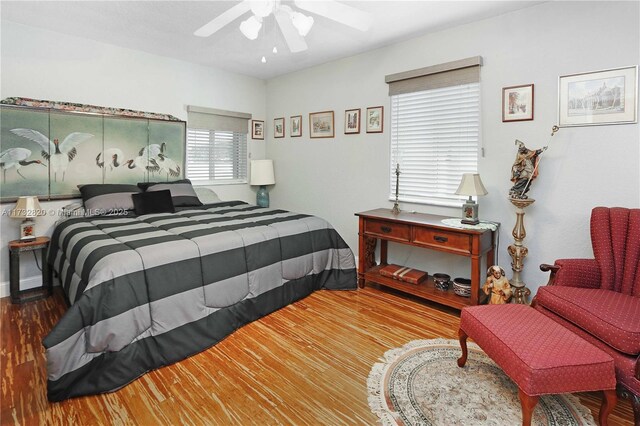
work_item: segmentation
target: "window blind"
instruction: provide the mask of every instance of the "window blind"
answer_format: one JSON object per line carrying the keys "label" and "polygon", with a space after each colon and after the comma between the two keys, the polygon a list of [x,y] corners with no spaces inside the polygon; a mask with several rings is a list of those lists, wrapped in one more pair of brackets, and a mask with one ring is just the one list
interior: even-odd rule
{"label": "window blind", "polygon": [[187,135],[186,163],[187,167],[186,174],[188,178],[197,183],[247,183],[247,137],[246,133],[205,129],[188,128]]}
{"label": "window blind", "polygon": [[252,114],[194,106],[187,106],[188,116],[186,176],[193,181],[199,183],[247,183],[247,142],[248,122]]}
{"label": "window blind", "polygon": [[448,206],[459,206],[466,197],[454,195],[463,173],[473,173],[477,171],[480,117],[480,88],[478,82],[399,94],[391,96],[391,133],[390,200],[395,198],[396,164],[400,164],[399,200],[405,202],[434,204]]}
{"label": "window blind", "polygon": [[478,82],[480,81],[480,67],[482,64],[482,57],[477,56],[464,59],[431,66],[404,72],[388,75],[385,77],[385,81],[389,86],[389,96],[400,94],[446,87]]}

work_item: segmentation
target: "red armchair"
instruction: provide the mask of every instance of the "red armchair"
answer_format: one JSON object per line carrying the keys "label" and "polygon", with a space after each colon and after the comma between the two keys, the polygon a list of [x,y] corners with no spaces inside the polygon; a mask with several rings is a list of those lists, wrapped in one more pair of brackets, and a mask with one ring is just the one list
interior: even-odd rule
{"label": "red armchair", "polygon": [[554,265],[540,265],[541,270],[552,272],[548,284],[539,288],[533,302],[534,307],[570,330],[609,353],[614,359],[619,395],[630,399],[633,405],[636,425],[640,425],[640,209],[612,208],[598,207],[593,209],[591,217],[591,236],[594,259],[566,259],[556,260]]}

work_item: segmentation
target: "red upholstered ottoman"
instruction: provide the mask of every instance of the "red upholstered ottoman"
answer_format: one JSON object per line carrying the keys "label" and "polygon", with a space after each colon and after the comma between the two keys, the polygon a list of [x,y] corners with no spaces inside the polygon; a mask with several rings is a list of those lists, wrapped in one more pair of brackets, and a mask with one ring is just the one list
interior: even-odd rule
{"label": "red upholstered ottoman", "polygon": [[467,357],[466,338],[471,337],[491,359],[495,361],[518,386],[523,415],[523,425],[530,425],[532,413],[540,395],[588,391],[603,390],[605,396],[600,410],[599,419],[601,425],[607,425],[607,418],[617,401],[615,390],[616,383],[613,358],[609,355],[529,306],[517,304],[466,307],[462,311],[459,333],[463,356],[457,361],[460,368],[465,365]]}

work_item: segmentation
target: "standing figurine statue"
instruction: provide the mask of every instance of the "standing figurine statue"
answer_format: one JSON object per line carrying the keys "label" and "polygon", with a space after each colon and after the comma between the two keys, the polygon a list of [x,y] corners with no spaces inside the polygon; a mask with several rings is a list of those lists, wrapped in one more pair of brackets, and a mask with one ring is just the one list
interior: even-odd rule
{"label": "standing figurine statue", "polygon": [[488,295],[490,295],[489,304],[506,304],[512,296],[511,286],[508,280],[505,276],[505,271],[499,265],[494,265],[489,267],[487,273],[487,278],[482,288],[483,292]]}
{"label": "standing figurine statue", "polygon": [[518,146],[517,154],[511,170],[511,180],[514,184],[509,191],[509,197],[517,199],[528,199],[526,193],[530,190],[531,182],[538,176],[538,165],[541,154],[547,149],[546,145],[543,149],[532,150],[528,149],[523,142],[516,140],[515,142]]}

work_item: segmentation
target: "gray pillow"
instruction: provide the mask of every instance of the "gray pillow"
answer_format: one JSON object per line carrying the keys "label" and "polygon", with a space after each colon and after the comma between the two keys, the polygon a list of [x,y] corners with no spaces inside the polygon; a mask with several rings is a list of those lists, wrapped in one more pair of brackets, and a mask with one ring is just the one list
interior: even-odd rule
{"label": "gray pillow", "polygon": [[70,204],[66,205],[62,208],[62,215],[65,217],[69,217],[73,216],[76,217],[80,217],[85,216],[85,210],[84,206],[82,202],[75,202]]}
{"label": "gray pillow", "polygon": [[81,193],[84,205],[87,215],[116,214],[126,214],[127,211],[134,209],[132,194],[136,194],[142,192],[136,185],[120,184],[89,184],[87,185],[79,185],[78,187]]}
{"label": "gray pillow", "polygon": [[162,182],[158,183],[154,182],[142,183],[138,183],[138,186],[148,192],[160,191],[165,190],[170,190],[174,207],[202,206],[189,179],[183,179],[178,181],[168,182]]}

